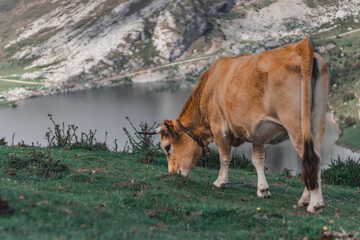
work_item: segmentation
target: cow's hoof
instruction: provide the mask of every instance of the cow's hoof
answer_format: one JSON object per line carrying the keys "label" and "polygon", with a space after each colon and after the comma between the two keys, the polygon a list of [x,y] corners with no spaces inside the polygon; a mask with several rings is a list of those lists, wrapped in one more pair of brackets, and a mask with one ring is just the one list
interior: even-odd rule
{"label": "cow's hoof", "polygon": [[269,188],[265,188],[263,189],[259,189],[257,192],[258,197],[263,198],[270,198],[271,196],[271,192],[270,194]]}
{"label": "cow's hoof", "polygon": [[221,189],[225,188],[228,183],[229,182],[222,182],[217,180],[217,181],[214,182],[213,185],[219,188],[223,188]]}
{"label": "cow's hoof", "polygon": [[307,201],[299,200],[298,202],[298,206],[301,207],[307,207],[309,205],[309,201]]}
{"label": "cow's hoof", "polygon": [[325,205],[323,205],[325,204],[321,202],[314,205],[315,206],[309,205],[307,208],[307,210],[308,212],[318,214],[322,212],[322,207],[323,209]]}

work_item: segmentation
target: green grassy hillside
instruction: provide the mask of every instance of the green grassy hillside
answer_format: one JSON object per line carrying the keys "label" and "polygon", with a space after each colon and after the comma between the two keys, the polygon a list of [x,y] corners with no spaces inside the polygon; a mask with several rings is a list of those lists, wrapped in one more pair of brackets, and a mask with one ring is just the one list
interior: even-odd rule
{"label": "green grassy hillside", "polygon": [[[281,174],[268,175],[272,195],[271,199],[259,199],[256,195],[256,173],[242,170],[230,170],[230,185],[225,189],[217,189],[211,184],[216,178],[219,171],[197,167],[187,179],[175,174],[168,174],[164,157],[155,157],[155,162],[148,164],[141,163],[139,159],[144,156],[110,152],[91,152],[83,150],[68,150],[60,149],[52,150],[52,157],[63,162],[50,162],[46,160],[43,165],[28,165],[17,156],[28,156],[32,147],[14,147],[0,146],[0,196],[6,199],[11,207],[15,208],[15,214],[0,215],[0,239],[164,239],[280,239],[301,239],[306,236],[312,239],[318,238],[324,229],[353,233],[359,238],[360,224],[360,210],[359,206],[360,194],[353,188],[347,188],[325,185],[323,190],[326,207],[321,215],[308,214],[305,209],[294,207],[302,192],[302,188],[299,177],[287,177]],[[45,149],[36,149],[36,151],[45,151]]]}
{"label": "green grassy hillside", "polygon": [[[342,22],[341,27],[322,33],[313,36],[314,44],[316,46],[322,46],[330,48],[320,53],[325,59],[331,75],[331,81],[329,95],[329,103],[335,115],[335,119],[339,124],[343,131],[343,133],[338,142],[354,149],[360,149],[360,130],[357,105],[358,103],[358,96],[360,96],[360,71],[359,67],[360,63],[360,43],[358,40],[360,37],[360,31],[341,36],[341,34],[348,32],[349,28],[355,30],[360,29],[360,23],[354,23],[351,18],[346,22]],[[354,123],[349,125],[349,121]],[[334,36],[338,37],[330,38]]]}

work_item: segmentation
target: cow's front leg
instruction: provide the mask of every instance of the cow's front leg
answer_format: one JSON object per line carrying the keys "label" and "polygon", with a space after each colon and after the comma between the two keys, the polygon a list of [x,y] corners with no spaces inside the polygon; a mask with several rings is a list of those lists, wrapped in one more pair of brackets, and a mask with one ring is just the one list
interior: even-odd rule
{"label": "cow's front leg", "polygon": [[223,188],[224,188],[227,183],[228,185],[228,177],[229,167],[231,159],[231,150],[230,139],[222,134],[219,130],[219,134],[215,135],[215,141],[217,145],[219,150],[220,164],[220,169],[219,174],[217,180],[213,183],[216,187]]}
{"label": "cow's front leg", "polygon": [[257,195],[261,198],[269,198],[271,195],[264,171],[264,145],[262,144],[253,144],[252,158],[252,162],[254,165],[256,169],[258,178],[257,187]]}
{"label": "cow's front leg", "polygon": [[224,188],[227,183],[228,185],[228,175],[230,160],[231,160],[230,153],[229,155],[221,156],[221,153],[220,156],[220,169],[219,174],[217,180],[213,183],[215,186],[220,188]]}

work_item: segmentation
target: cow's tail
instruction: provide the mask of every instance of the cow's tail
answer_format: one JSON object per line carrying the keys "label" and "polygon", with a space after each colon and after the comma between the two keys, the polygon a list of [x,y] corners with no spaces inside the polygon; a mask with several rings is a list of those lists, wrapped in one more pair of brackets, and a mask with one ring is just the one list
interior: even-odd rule
{"label": "cow's tail", "polygon": [[313,140],[311,132],[311,109],[312,93],[311,84],[313,65],[313,50],[308,38],[306,38],[297,44],[296,49],[297,53],[301,56],[302,61],[301,70],[302,79],[301,84],[301,114],[302,130],[303,142],[302,169],[303,167],[302,176],[302,181],[308,190],[315,190],[318,186],[318,173],[320,165],[320,160],[319,156],[315,153],[314,147]]}

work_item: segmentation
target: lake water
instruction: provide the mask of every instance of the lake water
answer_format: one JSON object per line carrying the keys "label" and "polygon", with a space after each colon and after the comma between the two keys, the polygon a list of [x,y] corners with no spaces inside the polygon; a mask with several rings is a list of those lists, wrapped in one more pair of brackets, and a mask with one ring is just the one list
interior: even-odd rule
{"label": "lake water", "polygon": [[[15,143],[24,140],[26,144],[38,143],[46,146],[45,133],[51,125],[47,115],[51,113],[57,123],[73,124],[79,126],[79,131],[87,131],[91,129],[97,129],[97,139],[104,139],[105,132],[108,131],[108,144],[113,147],[114,139],[118,139],[119,151],[123,147],[127,139],[122,128],[132,129],[124,116],[128,116],[137,125],[140,121],[153,122],[159,122],[166,118],[175,119],[178,115],[185,100],[190,93],[192,89],[181,89],[169,90],[169,85],[164,83],[138,83],[131,86],[124,86],[109,88],[104,88],[80,91],[35,98],[20,102],[16,108],[0,108],[0,137],[4,136],[10,143],[13,133],[15,133]],[[301,168],[301,161],[290,142],[286,141],[277,145],[267,146],[266,164],[270,172],[281,172],[284,168],[291,169],[298,173]],[[338,139],[339,131],[336,124],[330,121],[330,115],[328,113],[326,131],[321,152],[322,158],[322,166],[326,166],[331,158],[335,158],[339,155],[344,158],[349,155],[360,158],[359,154],[333,144]],[[251,157],[251,144],[244,144],[235,151]]]}

